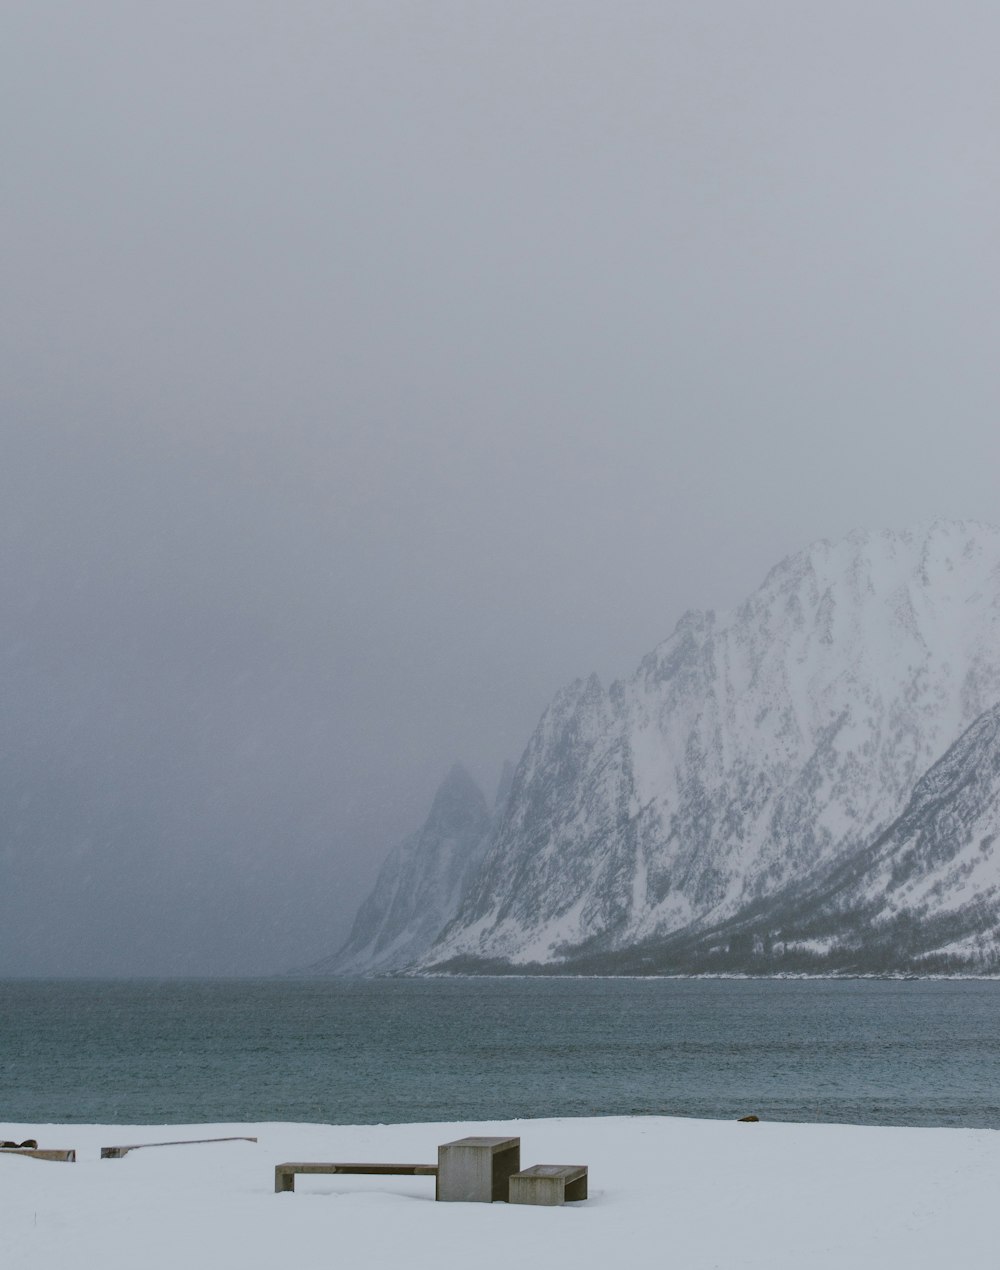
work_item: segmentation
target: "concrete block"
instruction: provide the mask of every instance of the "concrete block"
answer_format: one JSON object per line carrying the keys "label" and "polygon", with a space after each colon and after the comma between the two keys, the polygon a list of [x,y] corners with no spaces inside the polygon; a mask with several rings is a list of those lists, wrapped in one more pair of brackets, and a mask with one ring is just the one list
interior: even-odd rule
{"label": "concrete block", "polygon": [[588,1194],[588,1166],[576,1165],[537,1165],[512,1175],[509,1181],[509,1202],[514,1203],[548,1206],[555,1206],[586,1199]]}
{"label": "concrete block", "polygon": [[438,1157],[437,1200],[449,1202],[490,1202],[509,1199],[509,1178],[520,1169],[520,1137],[469,1137],[439,1146]]}

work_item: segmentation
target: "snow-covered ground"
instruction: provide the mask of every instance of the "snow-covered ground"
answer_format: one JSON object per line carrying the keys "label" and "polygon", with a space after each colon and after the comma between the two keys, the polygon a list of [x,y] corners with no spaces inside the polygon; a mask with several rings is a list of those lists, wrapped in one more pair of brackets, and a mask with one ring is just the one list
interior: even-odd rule
{"label": "snow-covered ground", "polygon": [[[722,1122],[661,1118],[606,1118],[487,1123],[349,1127],[306,1124],[123,1126],[0,1124],[0,1138],[38,1137],[40,1147],[75,1147],[77,1164],[51,1163],[0,1155],[3,1264],[43,1270],[101,1266],[104,1270],[229,1270],[328,1270],[332,1267],[391,1267],[395,1270],[558,1268],[621,1270],[626,1267],[805,1269],[995,1265],[998,1256],[995,1215],[1000,1182],[1000,1134],[992,1131]],[[434,1203],[430,1178],[300,1176],[294,1194],[273,1194],[273,1167],[282,1160],[436,1161],[436,1144],[472,1133],[519,1134],[522,1163],[588,1163],[590,1200],[563,1208]],[[235,1134],[256,1134],[260,1141],[141,1150],[119,1160],[99,1160],[101,1145]]]}

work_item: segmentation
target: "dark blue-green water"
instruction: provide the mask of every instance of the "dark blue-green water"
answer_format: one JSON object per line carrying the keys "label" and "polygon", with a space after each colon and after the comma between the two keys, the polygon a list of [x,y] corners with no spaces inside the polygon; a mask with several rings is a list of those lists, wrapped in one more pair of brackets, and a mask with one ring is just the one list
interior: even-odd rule
{"label": "dark blue-green water", "polygon": [[0,1119],[15,1122],[71,1121],[124,1123],[281,1120],[361,1123],[635,1114],[662,1114],[727,1118],[753,1112],[767,1119],[1000,1127],[1000,982],[510,979],[0,983]]}

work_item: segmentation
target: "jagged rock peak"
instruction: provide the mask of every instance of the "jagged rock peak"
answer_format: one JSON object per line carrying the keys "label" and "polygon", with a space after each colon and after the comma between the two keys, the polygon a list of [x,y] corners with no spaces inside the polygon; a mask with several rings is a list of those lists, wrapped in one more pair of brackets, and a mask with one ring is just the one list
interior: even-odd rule
{"label": "jagged rock peak", "polygon": [[422,954],[457,910],[472,878],[477,874],[493,822],[482,791],[463,766],[455,764],[438,789],[423,827],[392,850],[382,867],[373,890],[359,910],[347,941],[337,953],[310,968],[320,974],[364,974],[402,969]]}
{"label": "jagged rock peak", "polygon": [[464,766],[455,763],[437,790],[423,832],[452,830],[460,832],[471,825],[479,826],[487,813],[487,804],[483,792]]}

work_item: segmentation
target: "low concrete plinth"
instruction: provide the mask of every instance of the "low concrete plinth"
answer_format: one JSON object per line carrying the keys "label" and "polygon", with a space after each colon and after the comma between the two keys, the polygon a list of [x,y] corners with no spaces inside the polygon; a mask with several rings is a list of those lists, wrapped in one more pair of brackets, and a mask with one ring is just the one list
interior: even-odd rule
{"label": "low concrete plinth", "polygon": [[196,1140],[182,1140],[103,1147],[100,1150],[100,1159],[115,1159],[124,1158],[130,1151],[155,1147],[161,1147],[177,1145],[195,1145],[224,1142],[239,1141],[257,1142],[257,1137],[239,1136],[241,1137],[225,1137]]}
{"label": "low concrete plinth", "polygon": [[520,1169],[520,1137],[470,1137],[438,1146],[437,1200],[449,1202],[491,1202],[508,1199],[510,1177]]}
{"label": "low concrete plinth", "polygon": [[588,1190],[588,1166],[574,1165],[537,1165],[511,1175],[509,1182],[509,1203],[554,1206],[587,1199]]}
{"label": "low concrete plinth", "polygon": [[53,1149],[19,1148],[0,1148],[0,1153],[18,1155],[42,1160],[62,1162],[76,1162],[76,1149]]}

